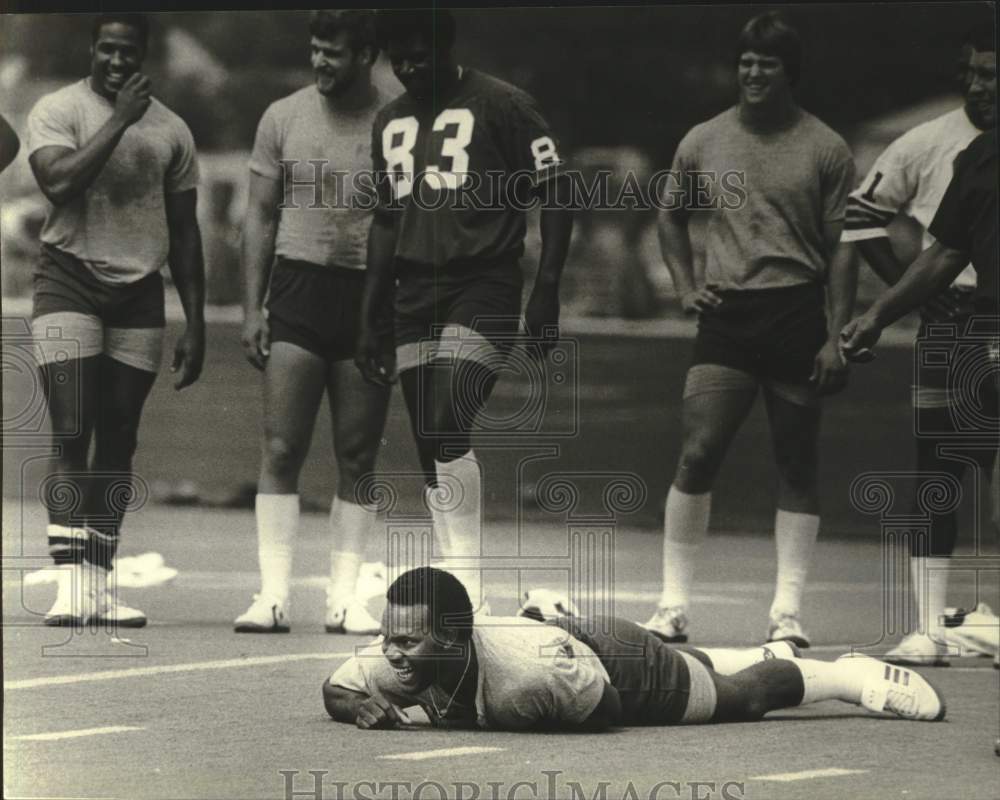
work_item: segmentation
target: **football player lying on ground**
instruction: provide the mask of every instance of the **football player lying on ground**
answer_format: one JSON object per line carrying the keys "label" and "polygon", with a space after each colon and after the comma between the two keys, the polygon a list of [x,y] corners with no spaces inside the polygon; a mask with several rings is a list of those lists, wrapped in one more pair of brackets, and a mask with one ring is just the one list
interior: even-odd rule
{"label": "football player lying on ground", "polygon": [[426,566],[403,573],[388,589],[381,638],[343,664],[323,685],[324,705],[332,718],[366,729],[386,729],[410,722],[404,709],[419,704],[434,726],[518,730],[557,728],[599,731],[615,725],[663,725],[756,720],[777,709],[836,699],[910,719],[939,720],[945,717],[945,701],[915,670],[893,667],[866,656],[844,657],[832,663],[798,658],[796,646],[784,641],[750,649],[706,649],[669,645],[651,632],[623,619],[563,616],[545,623],[522,617],[496,617],[474,623],[471,602],[462,584],[448,572]]}

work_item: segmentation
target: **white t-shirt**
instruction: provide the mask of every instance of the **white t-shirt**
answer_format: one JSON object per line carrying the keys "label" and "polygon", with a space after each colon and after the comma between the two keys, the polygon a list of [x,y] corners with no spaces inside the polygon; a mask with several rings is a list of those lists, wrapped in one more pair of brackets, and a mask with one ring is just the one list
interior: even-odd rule
{"label": "white t-shirt", "polygon": [[[170,247],[164,195],[190,190],[198,185],[199,175],[193,136],[182,119],[154,98],[142,118],[128,127],[98,176],[84,192],[65,204],[51,207],[41,234],[41,241],[76,256],[104,283],[115,285],[132,283],[163,268]],[[115,108],[110,100],[94,92],[87,77],[41,98],[30,112],[27,125],[27,151],[29,155],[48,145],[79,150],[109,120]]]}
{"label": "white t-shirt", "polygon": [[[927,230],[952,177],[954,159],[982,132],[972,124],[963,108],[959,108],[915,127],[892,142],[878,158],[861,184],[849,197],[842,241],[848,242],[889,236],[886,227],[897,214],[904,213],[916,220],[923,228],[922,244],[925,249],[935,242]],[[956,279],[954,284],[971,287],[976,286],[976,272],[969,264]]]}
{"label": "white t-shirt", "polygon": [[[363,207],[364,184],[359,182],[358,175],[371,172],[371,132],[375,116],[387,98],[374,86],[375,99],[369,107],[353,112],[333,111],[315,86],[309,86],[275,102],[266,110],[259,124],[249,165],[251,172],[282,182],[284,203],[275,240],[275,254],[283,258],[364,270],[366,263],[367,239],[373,211]],[[322,186],[313,185],[315,167],[310,161],[320,161]],[[368,181],[369,191],[373,190],[374,182]]]}
{"label": "white t-shirt", "polygon": [[[520,617],[491,617],[485,625],[473,627],[472,639],[478,664],[476,703],[477,721],[480,727],[511,730],[525,729],[545,721],[579,723],[587,719],[597,706],[610,679],[599,659],[589,647],[559,628]],[[401,707],[420,705],[433,720],[436,711],[429,699],[429,689],[412,696],[402,689],[377,640],[341,666],[330,679],[331,683],[346,689],[371,695],[374,689]],[[447,701],[439,696],[439,706]]]}

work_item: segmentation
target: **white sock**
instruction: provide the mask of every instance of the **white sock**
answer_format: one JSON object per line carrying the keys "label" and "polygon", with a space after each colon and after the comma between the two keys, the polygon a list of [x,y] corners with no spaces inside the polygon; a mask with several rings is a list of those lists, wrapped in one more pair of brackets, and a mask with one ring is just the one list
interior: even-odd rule
{"label": "white sock", "polygon": [[435,534],[440,547],[440,554],[447,561],[444,567],[455,574],[463,584],[468,592],[473,608],[478,608],[483,600],[479,565],[475,562],[481,555],[482,512],[481,507],[481,467],[473,451],[469,450],[464,456],[449,462],[435,462],[436,471],[439,481],[444,485],[439,489],[438,498],[450,498],[436,504],[445,508],[435,513],[432,499],[431,506],[435,521]]}
{"label": "white sock", "polygon": [[663,585],[659,607],[688,606],[697,553],[707,532],[711,507],[711,492],[700,494],[688,494],[671,485],[666,499],[662,561],[663,569]]}
{"label": "white sock", "polygon": [[791,660],[795,657],[793,649],[786,642],[775,642],[760,647],[744,648],[711,648],[697,647],[699,651],[705,654],[711,660],[713,670],[717,673],[723,675],[731,675],[772,658],[785,659]]}
{"label": "white sock", "polygon": [[261,573],[261,594],[273,598],[284,606],[288,603],[294,541],[297,533],[300,511],[298,494],[267,494],[257,493],[255,501],[255,513],[258,537],[258,554]]}
{"label": "white sock", "polygon": [[770,615],[786,614],[798,615],[812,552],[818,534],[820,519],[818,515],[793,512],[778,509],[775,518],[775,536],[777,556],[777,573],[775,593]]}
{"label": "white sock", "polygon": [[856,704],[860,703],[865,678],[864,674],[842,662],[828,662],[811,659],[792,659],[787,662],[794,664],[802,674],[804,685],[804,694],[800,705],[834,699]]}
{"label": "white sock", "polygon": [[330,552],[330,584],[329,591],[332,597],[341,598],[352,598],[356,595],[357,582],[365,548],[374,527],[375,509],[335,497],[332,502],[329,517],[332,544]]}
{"label": "white sock", "polygon": [[911,575],[917,610],[917,622],[918,630],[925,632],[933,638],[943,641],[942,620],[946,604],[949,558],[915,556],[910,559]]}

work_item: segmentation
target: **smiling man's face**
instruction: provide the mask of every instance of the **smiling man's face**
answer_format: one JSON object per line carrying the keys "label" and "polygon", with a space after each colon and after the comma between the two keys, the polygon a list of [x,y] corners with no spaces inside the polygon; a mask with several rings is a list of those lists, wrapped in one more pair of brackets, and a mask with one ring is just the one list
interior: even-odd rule
{"label": "smiling man's face", "polygon": [[411,693],[422,691],[435,681],[440,660],[450,657],[440,635],[436,636],[431,625],[430,609],[426,604],[410,605],[400,605],[388,603],[382,618],[382,649],[402,688]]}
{"label": "smiling man's face", "polygon": [[93,89],[102,95],[114,99],[128,78],[140,70],[145,54],[140,34],[133,26],[117,22],[102,25],[91,47],[91,76]]}

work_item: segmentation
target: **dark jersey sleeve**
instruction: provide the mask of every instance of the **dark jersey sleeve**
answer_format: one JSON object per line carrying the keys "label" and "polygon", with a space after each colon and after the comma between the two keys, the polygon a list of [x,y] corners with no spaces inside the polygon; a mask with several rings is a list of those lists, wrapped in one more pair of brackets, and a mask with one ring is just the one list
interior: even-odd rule
{"label": "dark jersey sleeve", "polygon": [[536,185],[557,176],[559,167],[565,163],[558,152],[558,143],[550,127],[542,115],[534,99],[522,92],[509,95],[503,105],[502,146],[505,156],[513,171],[530,173]]}
{"label": "dark jersey sleeve", "polygon": [[947,247],[966,253],[971,252],[972,231],[969,222],[973,217],[965,207],[965,183],[968,179],[973,160],[970,156],[970,150],[966,149],[956,158],[953,175],[936,213],[928,229],[932,236]]}

